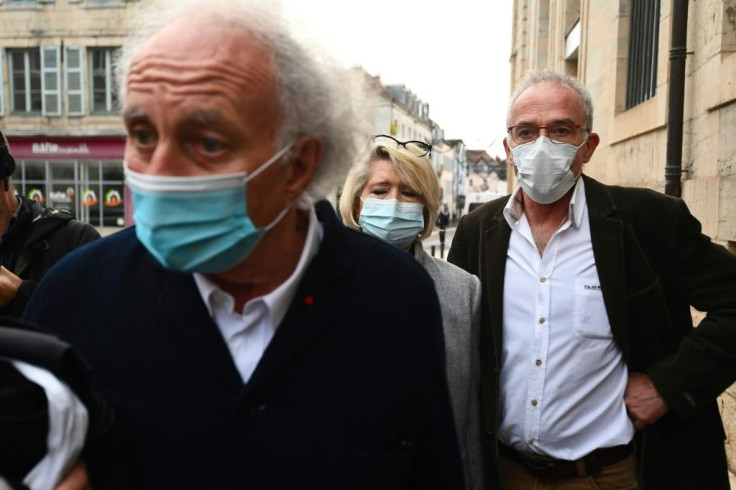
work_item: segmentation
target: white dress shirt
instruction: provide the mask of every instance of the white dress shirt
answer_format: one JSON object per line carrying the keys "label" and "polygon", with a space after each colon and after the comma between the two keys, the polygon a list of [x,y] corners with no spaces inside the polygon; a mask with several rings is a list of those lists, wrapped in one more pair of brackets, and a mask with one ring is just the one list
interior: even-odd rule
{"label": "white dress shirt", "polygon": [[16,369],[28,379],[42,387],[46,395],[48,406],[48,418],[47,451],[43,458],[38,462],[24,478],[23,483],[32,490],[53,490],[76,462],[85,442],[89,422],[87,409],[70,388],[47,370],[19,361],[11,361]]}
{"label": "white dress shirt", "polygon": [[268,294],[252,299],[245,304],[242,312],[234,311],[235,300],[233,296],[221,289],[211,281],[201,274],[195,273],[194,278],[203,300],[226,342],[244,383],[248,382],[275,333],[276,329],[283,319],[296,292],[297,287],[311,260],[317,253],[323,232],[321,224],[317,218],[311,201],[303,198],[298,207],[308,212],[309,222],[305,243],[297,266],[287,280]]}
{"label": "white dress shirt", "polygon": [[634,427],[627,415],[623,397],[628,375],[621,353],[613,338],[604,304],[592,246],[583,179],[578,179],[569,207],[569,218],[552,237],[541,258],[534,241],[530,226],[517,201],[518,188],[504,209],[504,216],[512,229],[506,262],[503,311],[503,343],[499,406],[500,412],[499,441],[521,451],[542,454],[559,459],[576,460],[599,448],[626,444],[633,439]]}

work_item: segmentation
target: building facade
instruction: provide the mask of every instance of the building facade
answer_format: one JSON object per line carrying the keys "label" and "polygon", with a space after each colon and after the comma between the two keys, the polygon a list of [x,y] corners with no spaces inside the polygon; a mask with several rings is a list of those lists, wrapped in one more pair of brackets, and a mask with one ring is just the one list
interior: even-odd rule
{"label": "building facade", "polygon": [[384,85],[378,76],[372,76],[364,72],[368,86],[375,96],[376,112],[375,133],[390,135],[401,141],[415,140],[432,144],[431,160],[436,171],[442,194],[441,201],[453,218],[459,218],[464,202],[466,174],[465,163],[465,147],[462,140],[446,140],[441,126],[429,117],[429,104],[423,101],[414,93],[403,85]]}
{"label": "building facade", "polygon": [[506,180],[507,170],[506,161],[496,157],[492,157],[484,150],[466,150],[467,174],[468,178],[466,188],[466,192],[488,192],[500,194],[506,194],[507,188],[507,184]]}
{"label": "building facade", "polygon": [[[703,226],[703,232],[736,253],[736,139],[732,135],[736,112],[736,2],[732,0],[575,0],[514,0],[511,63],[511,87],[532,67],[548,67],[580,78],[591,91],[595,114],[593,129],[602,139],[592,160],[585,167],[585,173],[606,183],[651,188],[661,192],[681,186],[681,195]],[[733,442],[736,435],[736,392],[733,387],[720,398],[729,435],[728,445],[731,468],[736,468],[736,449]]]}
{"label": "building facade", "polygon": [[[376,127],[381,129],[382,134],[388,134],[402,141],[415,140],[430,143],[432,142],[432,122],[429,116],[429,104],[424,102],[413,92],[402,85],[381,85],[379,92]],[[380,77],[375,78],[380,84]]]}
{"label": "building facade", "polygon": [[433,122],[432,151],[432,160],[438,176],[442,194],[442,207],[447,209],[448,213],[452,216],[454,213],[456,198],[454,186],[454,169],[456,164],[454,148],[446,142],[444,132],[439,125]]}
{"label": "building facade", "polygon": [[453,172],[452,180],[453,196],[454,196],[453,205],[449,207],[452,220],[458,220],[462,215],[466,201],[467,179],[466,145],[462,139],[449,139],[444,141],[448,147],[448,152],[451,156],[453,163],[452,173]]}
{"label": "building facade", "polygon": [[114,80],[113,63],[127,34],[127,19],[135,2],[119,0],[0,0],[0,127],[7,137],[18,166],[12,178],[17,192],[56,208],[69,210],[77,217],[99,227],[121,227],[124,223],[125,196],[122,169],[125,134],[119,113],[120,105]]}

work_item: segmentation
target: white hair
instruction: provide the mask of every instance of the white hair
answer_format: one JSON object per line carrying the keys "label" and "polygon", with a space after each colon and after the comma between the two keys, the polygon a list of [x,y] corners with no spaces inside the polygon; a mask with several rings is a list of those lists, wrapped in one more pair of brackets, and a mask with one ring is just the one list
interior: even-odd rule
{"label": "white hair", "polygon": [[506,120],[507,126],[510,126],[511,110],[518,97],[526,90],[531,87],[540,83],[549,82],[567,86],[577,93],[583,103],[586,120],[585,125],[585,130],[589,132],[593,129],[593,105],[591,96],[587,88],[577,79],[564,74],[555,72],[548,68],[541,69],[533,69],[526,73],[522,79],[516,86],[514,91],[511,96],[509,101]]}
{"label": "white hair", "polygon": [[189,18],[205,14],[209,15],[225,24],[240,28],[266,47],[271,56],[282,116],[275,143],[280,147],[285,146],[301,136],[314,136],[322,139],[322,158],[306,191],[313,200],[321,199],[333,192],[342,181],[359,149],[363,147],[370,134],[370,124],[374,119],[363,85],[363,77],[355,76],[355,71],[337,67],[327,56],[318,54],[295,39],[283,18],[273,9],[273,2],[251,0],[153,0],[134,9],[131,17],[136,25],[134,33],[124,44],[116,69],[120,99],[124,100],[126,78],[132,61],[137,53],[149,39],[165,26],[181,18]]}

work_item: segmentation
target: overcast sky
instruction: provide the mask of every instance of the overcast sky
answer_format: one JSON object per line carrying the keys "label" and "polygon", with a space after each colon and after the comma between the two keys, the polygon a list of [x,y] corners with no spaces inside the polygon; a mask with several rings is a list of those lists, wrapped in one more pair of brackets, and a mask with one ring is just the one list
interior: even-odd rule
{"label": "overcast sky", "polygon": [[492,155],[503,156],[502,140],[505,135],[505,113],[509,90],[509,64],[511,33],[511,0],[454,0],[450,2],[432,2],[417,0],[373,0],[369,2],[345,0],[281,0],[285,13],[298,23],[306,36],[316,39],[333,57],[346,66],[361,65],[369,74],[381,76],[383,84],[403,84],[430,105],[430,117],[443,128],[447,139],[463,139],[469,149],[486,149]]}

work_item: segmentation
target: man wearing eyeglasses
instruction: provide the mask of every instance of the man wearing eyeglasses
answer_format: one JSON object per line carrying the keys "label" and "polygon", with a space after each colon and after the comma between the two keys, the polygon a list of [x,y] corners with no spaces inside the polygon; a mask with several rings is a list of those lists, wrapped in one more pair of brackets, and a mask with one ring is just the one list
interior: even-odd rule
{"label": "man wearing eyeglasses", "polygon": [[[483,289],[481,359],[484,453],[487,481],[493,489],[675,489],[729,489],[722,425],[715,398],[736,379],[736,257],[700,233],[700,225],[682,201],[649,190],[608,186],[583,175],[583,167],[592,157],[600,139],[593,131],[593,112],[589,91],[576,80],[544,69],[530,72],[511,97],[505,148],[521,185],[512,195],[486,204],[460,221],[447,259],[481,278]],[[708,313],[697,328],[693,328],[690,306]]]}

